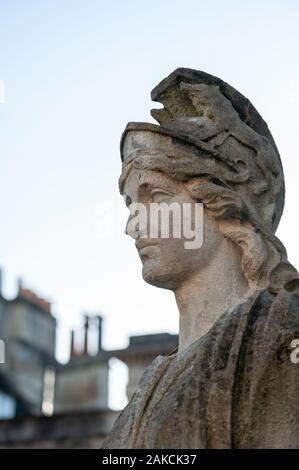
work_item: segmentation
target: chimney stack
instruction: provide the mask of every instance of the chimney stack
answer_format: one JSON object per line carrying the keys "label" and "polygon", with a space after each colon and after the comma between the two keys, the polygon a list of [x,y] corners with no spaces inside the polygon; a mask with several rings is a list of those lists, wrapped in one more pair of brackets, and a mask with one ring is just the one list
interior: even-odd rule
{"label": "chimney stack", "polygon": [[89,316],[87,315],[85,315],[84,330],[84,340],[83,355],[87,355],[88,353],[88,340],[89,322]]}
{"label": "chimney stack", "polygon": [[71,330],[71,334],[70,349],[70,358],[72,358],[75,354],[75,334],[74,330]]}
{"label": "chimney stack", "polygon": [[98,323],[98,351],[99,353],[102,349],[102,330],[103,318],[99,315],[97,315]]}
{"label": "chimney stack", "polygon": [[22,279],[23,278],[18,278],[17,283],[18,289],[18,293],[19,295],[22,289],[23,284]]}

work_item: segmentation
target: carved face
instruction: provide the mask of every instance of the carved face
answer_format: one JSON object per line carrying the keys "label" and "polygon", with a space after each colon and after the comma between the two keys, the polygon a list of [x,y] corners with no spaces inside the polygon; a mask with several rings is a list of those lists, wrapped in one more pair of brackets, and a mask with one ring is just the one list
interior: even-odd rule
{"label": "carved face", "polygon": [[128,207],[133,203],[141,203],[147,208],[146,217],[139,218],[138,227],[134,230],[128,228],[132,221],[132,214],[129,218],[126,232],[133,237],[143,265],[143,277],[146,282],[159,287],[175,290],[183,282],[208,265],[212,257],[216,255],[219,248],[225,239],[218,228],[218,223],[203,210],[203,230],[203,242],[200,248],[193,249],[187,248],[185,243],[188,239],[182,229],[180,238],[174,238],[172,231],[175,220],[171,219],[170,238],[144,236],[150,234],[152,218],[148,217],[151,203],[165,204],[169,205],[175,203],[181,207],[186,203],[191,204],[190,226],[196,227],[194,218],[197,213],[193,210],[195,202],[190,195],[184,183],[179,182],[159,171],[143,170],[132,168],[124,182],[123,191]]}

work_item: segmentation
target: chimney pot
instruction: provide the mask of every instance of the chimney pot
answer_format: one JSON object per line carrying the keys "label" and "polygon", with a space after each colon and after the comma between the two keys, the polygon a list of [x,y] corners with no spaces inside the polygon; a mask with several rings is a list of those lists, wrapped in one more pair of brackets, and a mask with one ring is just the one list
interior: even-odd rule
{"label": "chimney pot", "polygon": [[71,330],[71,334],[70,351],[70,358],[72,358],[75,354],[75,334],[74,330]]}
{"label": "chimney pot", "polygon": [[87,315],[85,315],[84,330],[84,341],[83,354],[86,355],[88,354],[88,341],[89,323],[89,316]]}
{"label": "chimney pot", "polygon": [[98,324],[98,352],[102,351],[102,328],[103,320],[102,316],[98,315],[97,314]]}

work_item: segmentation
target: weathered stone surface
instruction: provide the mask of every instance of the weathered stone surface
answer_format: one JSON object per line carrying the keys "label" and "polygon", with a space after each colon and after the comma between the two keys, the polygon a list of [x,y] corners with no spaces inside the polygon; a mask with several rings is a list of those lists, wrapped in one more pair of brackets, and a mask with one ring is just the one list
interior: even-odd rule
{"label": "weathered stone surface", "polygon": [[299,365],[291,357],[293,340],[299,339],[299,325],[298,272],[288,261],[285,249],[275,235],[284,205],[284,178],[279,154],[268,127],[248,100],[222,80],[204,73],[186,69],[178,69],[153,90],[151,97],[164,103],[164,109],[152,112],[161,125],[142,123],[129,123],[122,137],[121,148],[123,170],[120,180],[120,189],[129,204],[139,202],[149,207],[152,202],[203,204],[203,243],[200,248],[187,250],[185,245],[186,238],[146,238],[148,221],[141,221],[135,231],[129,233],[135,240],[143,266],[143,279],[151,284],[174,291],[180,315],[179,352],[167,356],[158,356],[146,370],[132,399],[119,418],[104,444],[105,448],[257,448],[273,447],[299,448],[299,409],[297,396],[299,389]]}
{"label": "weathered stone surface", "polygon": [[105,443],[105,447],[170,448],[232,448],[298,447],[298,427],[299,417],[298,402],[299,378],[298,367],[290,362],[289,346],[295,332],[299,333],[299,299],[283,290],[276,296],[262,289],[233,311],[222,315],[209,332],[180,353],[166,357],[158,356],[147,369],[130,403],[118,420],[111,436]]}

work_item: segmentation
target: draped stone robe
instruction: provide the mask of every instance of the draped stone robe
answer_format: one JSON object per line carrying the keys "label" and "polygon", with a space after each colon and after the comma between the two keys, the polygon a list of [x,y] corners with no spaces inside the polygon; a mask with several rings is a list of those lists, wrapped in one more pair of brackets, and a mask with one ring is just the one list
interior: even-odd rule
{"label": "draped stone robe", "polygon": [[103,448],[171,448],[175,449],[186,448],[196,449],[213,448],[299,448],[299,365],[292,362],[290,357],[292,352],[290,347],[292,340],[299,339],[299,297],[283,289],[276,296],[267,290],[258,290],[232,312],[226,312],[218,319],[209,332],[180,353],[157,357],[146,370],[133,397],[116,422],[111,433],[104,442]]}

